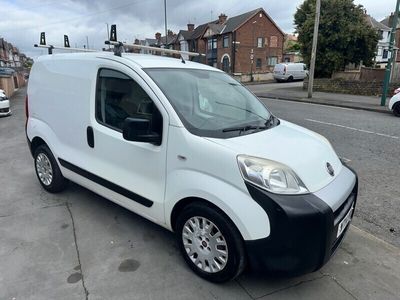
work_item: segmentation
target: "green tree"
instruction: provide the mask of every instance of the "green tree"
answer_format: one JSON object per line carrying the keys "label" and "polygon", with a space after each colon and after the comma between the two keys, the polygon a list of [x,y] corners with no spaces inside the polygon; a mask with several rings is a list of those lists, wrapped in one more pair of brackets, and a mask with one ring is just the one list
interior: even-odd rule
{"label": "green tree", "polygon": [[[362,5],[355,5],[353,0],[321,0],[321,10],[317,50],[315,74],[316,77],[330,77],[334,71],[343,70],[346,65],[350,63],[358,64],[361,62],[367,66],[372,66],[378,41],[378,33],[366,21],[366,12]],[[296,11],[294,18],[294,22],[298,35],[298,39],[303,57],[306,64],[310,63],[315,13],[316,0],[305,0]]]}

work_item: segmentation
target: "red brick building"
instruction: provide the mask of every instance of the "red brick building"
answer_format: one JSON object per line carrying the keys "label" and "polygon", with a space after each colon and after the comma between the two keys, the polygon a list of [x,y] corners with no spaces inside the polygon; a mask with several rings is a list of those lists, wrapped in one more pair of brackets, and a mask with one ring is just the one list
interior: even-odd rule
{"label": "red brick building", "polygon": [[206,57],[194,58],[201,62],[209,64],[235,75],[265,73],[271,71],[274,65],[282,61],[283,53],[284,33],[266,12],[261,8],[236,16],[228,18],[224,13],[219,16],[218,20],[200,25],[195,28],[193,24],[188,24],[188,30],[181,30],[175,39],[173,48],[183,50],[202,53],[206,53]]}

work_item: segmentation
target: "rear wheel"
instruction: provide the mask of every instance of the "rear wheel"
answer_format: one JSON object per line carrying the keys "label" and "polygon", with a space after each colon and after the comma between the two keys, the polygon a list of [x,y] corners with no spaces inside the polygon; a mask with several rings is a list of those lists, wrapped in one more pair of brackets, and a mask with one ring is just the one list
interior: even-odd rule
{"label": "rear wheel", "polygon": [[221,212],[202,203],[193,203],[186,207],[179,216],[177,220],[176,232],[176,236],[181,252],[190,268],[198,275],[212,282],[224,282],[235,278],[242,272],[245,266],[245,252],[243,242],[240,234],[232,222]]}
{"label": "rear wheel", "polygon": [[290,76],[287,80],[288,82],[292,82],[294,80],[293,76]]}
{"label": "rear wheel", "polygon": [[393,114],[398,117],[400,117],[400,102],[398,102],[394,105],[393,110]]}
{"label": "rear wheel", "polygon": [[45,145],[41,145],[35,150],[34,157],[34,162],[36,174],[43,188],[52,193],[61,192],[65,188],[67,181],[63,176],[53,155],[49,148]]}

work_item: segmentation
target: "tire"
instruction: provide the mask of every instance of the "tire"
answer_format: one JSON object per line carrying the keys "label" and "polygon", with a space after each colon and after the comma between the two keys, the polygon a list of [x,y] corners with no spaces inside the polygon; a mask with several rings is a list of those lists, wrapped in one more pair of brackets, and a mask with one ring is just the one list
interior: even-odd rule
{"label": "tire", "polygon": [[63,176],[53,155],[47,145],[41,145],[34,151],[34,165],[36,174],[39,181],[43,188],[49,192],[54,193],[60,192],[66,188],[67,180]]}
{"label": "tire", "polygon": [[393,113],[396,117],[400,117],[400,102],[396,103],[393,107]]}
{"label": "tire", "polygon": [[287,80],[287,82],[292,82],[294,80],[293,76],[290,76]]}
{"label": "tire", "polygon": [[188,266],[199,276],[209,281],[218,283],[228,281],[234,279],[244,270],[246,263],[246,256],[242,238],[239,232],[235,226],[223,212],[199,202],[195,202],[185,207],[178,217],[177,220],[175,233],[180,250]]}

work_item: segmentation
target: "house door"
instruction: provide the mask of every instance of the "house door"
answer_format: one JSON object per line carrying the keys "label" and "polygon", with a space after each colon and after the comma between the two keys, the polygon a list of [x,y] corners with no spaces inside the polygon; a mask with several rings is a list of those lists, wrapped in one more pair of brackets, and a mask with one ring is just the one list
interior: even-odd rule
{"label": "house door", "polygon": [[222,64],[222,68],[224,72],[229,73],[230,73],[229,62],[229,58],[225,56],[223,59]]}

